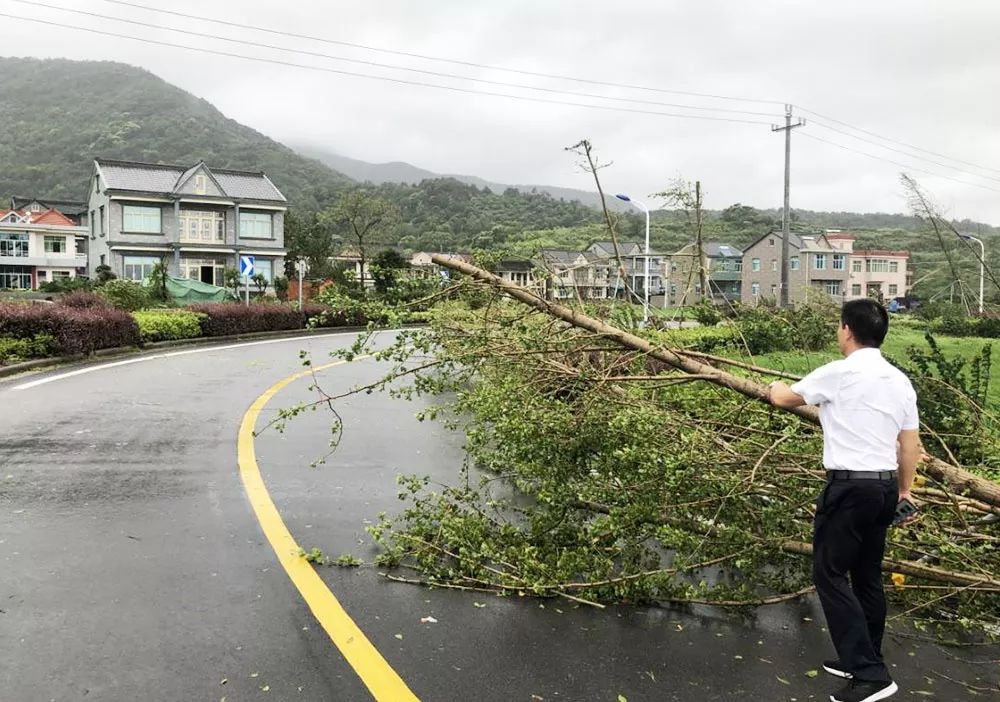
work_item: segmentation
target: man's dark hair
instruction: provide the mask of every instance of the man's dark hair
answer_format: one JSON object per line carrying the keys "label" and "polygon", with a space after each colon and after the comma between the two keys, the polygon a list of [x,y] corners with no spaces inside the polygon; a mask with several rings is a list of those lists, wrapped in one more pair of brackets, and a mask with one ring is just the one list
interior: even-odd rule
{"label": "man's dark hair", "polygon": [[841,324],[849,328],[857,342],[863,346],[877,348],[881,346],[888,332],[889,320],[888,314],[884,307],[873,299],[860,299],[847,302],[843,305],[841,313]]}

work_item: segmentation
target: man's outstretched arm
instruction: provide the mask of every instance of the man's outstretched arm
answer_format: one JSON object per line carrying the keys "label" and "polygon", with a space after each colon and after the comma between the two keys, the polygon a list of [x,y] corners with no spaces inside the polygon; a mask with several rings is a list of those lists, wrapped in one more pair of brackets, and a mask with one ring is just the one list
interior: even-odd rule
{"label": "man's outstretched arm", "polygon": [[768,399],[772,405],[786,409],[789,409],[807,404],[805,399],[800,395],[792,390],[786,383],[779,381],[774,381],[768,387]]}

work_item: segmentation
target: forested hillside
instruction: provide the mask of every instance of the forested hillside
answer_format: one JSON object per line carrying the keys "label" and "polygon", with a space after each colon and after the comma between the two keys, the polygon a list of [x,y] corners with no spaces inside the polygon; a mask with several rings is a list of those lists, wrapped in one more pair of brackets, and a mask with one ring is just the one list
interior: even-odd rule
{"label": "forested hillside", "polygon": [[294,205],[314,209],[330,201],[353,181],[317,161],[311,160],[224,115],[206,101],[173,86],[145,70],[118,63],[8,58],[0,58],[0,197],[13,194],[65,198],[84,198],[94,157],[192,165],[200,159],[215,167],[265,171]]}

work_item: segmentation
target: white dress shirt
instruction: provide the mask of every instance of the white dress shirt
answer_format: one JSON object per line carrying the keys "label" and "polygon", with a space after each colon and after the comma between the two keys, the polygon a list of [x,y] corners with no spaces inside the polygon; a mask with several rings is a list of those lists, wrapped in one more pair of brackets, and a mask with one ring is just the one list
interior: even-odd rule
{"label": "white dress shirt", "polygon": [[908,378],[884,359],[878,348],[863,348],[855,351],[845,358],[822,366],[791,386],[791,390],[802,397],[808,404],[818,405],[824,440],[823,464],[827,470],[887,471],[897,469],[897,438],[900,430],[914,430],[919,426],[915,392]]}

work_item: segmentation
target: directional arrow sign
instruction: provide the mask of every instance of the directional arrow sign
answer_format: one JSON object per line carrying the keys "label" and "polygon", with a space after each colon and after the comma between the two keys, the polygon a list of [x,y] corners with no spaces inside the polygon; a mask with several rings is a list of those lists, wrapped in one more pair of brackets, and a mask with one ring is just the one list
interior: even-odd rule
{"label": "directional arrow sign", "polygon": [[255,267],[255,257],[251,255],[240,255],[240,275],[247,277],[254,275]]}

